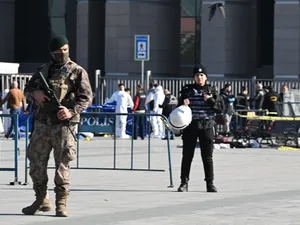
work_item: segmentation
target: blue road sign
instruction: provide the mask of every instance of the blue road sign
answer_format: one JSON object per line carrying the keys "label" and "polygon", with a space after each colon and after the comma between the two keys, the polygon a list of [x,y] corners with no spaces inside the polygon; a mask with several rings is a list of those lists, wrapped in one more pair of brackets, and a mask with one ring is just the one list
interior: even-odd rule
{"label": "blue road sign", "polygon": [[150,59],[150,35],[135,35],[134,40],[134,44],[135,48],[134,51],[134,60],[137,61],[149,61]]}

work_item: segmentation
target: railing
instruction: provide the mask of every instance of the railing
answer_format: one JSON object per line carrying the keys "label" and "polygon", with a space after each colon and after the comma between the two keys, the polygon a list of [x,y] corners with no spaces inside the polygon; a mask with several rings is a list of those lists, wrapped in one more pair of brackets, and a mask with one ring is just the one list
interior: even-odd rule
{"label": "railing", "polygon": [[[226,83],[230,83],[232,86],[232,92],[235,96],[240,93],[243,86],[247,86],[252,97],[255,93],[255,85],[258,83],[262,83],[263,86],[273,86],[276,91],[280,93],[282,85],[287,84],[290,90],[293,89],[300,89],[300,79],[258,79],[254,76],[251,78],[246,79],[232,78],[227,77],[223,78],[209,77],[208,81],[211,85],[216,86],[220,89],[224,87]],[[131,89],[132,96],[136,93],[137,85],[141,83],[141,79],[139,77],[117,76],[103,77],[100,70],[95,70],[95,84],[94,89],[95,93],[95,97],[94,104],[103,104],[106,98],[109,98],[117,89],[119,83],[124,83],[125,87]],[[161,84],[164,89],[170,90],[172,94],[178,97],[179,96],[179,92],[184,85],[189,84],[194,82],[192,77],[173,78],[167,77],[154,77],[151,75],[151,71],[147,71],[147,75],[144,82],[145,90],[147,90],[150,82],[157,82]],[[20,89],[23,90],[27,81],[31,78],[32,74],[0,74],[0,90],[3,94],[4,89],[9,89],[11,84],[14,80],[18,80]]]}
{"label": "railing", "polygon": [[[116,133],[115,118],[117,116],[132,116],[133,118],[137,116],[141,116],[140,114],[122,113],[93,112],[86,113],[81,113],[81,121],[78,127],[78,133],[83,132],[104,133],[114,135],[113,144],[113,163],[112,167],[86,167],[80,165],[80,139],[78,139],[77,144],[77,153],[76,166],[72,169],[97,170],[114,170],[137,171],[143,171],[162,172],[166,171],[162,169],[156,169],[152,168],[151,163],[151,150],[150,125],[148,124],[147,132],[148,136],[147,159],[147,164],[146,168],[136,168],[134,165],[134,157],[135,153],[134,148],[135,141],[133,138],[134,120],[132,120],[132,131],[130,151],[130,158],[129,167],[117,167],[117,159],[118,153],[116,145],[117,141],[115,134]],[[173,187],[172,166],[171,156],[170,141],[170,133],[167,125],[166,127],[167,139],[167,147],[166,145],[168,159],[169,175],[170,185],[167,187]],[[167,120],[163,115],[157,114],[148,114],[146,113],[142,116],[149,117],[159,117],[163,120],[165,125]],[[28,166],[27,159],[25,156],[25,184],[28,184]],[[29,117],[27,120],[26,136],[26,146],[28,146],[29,140],[28,134],[29,132],[28,128],[29,126]],[[146,119],[147,123],[150,122]],[[101,156],[101,154],[98,155]]]}
{"label": "railing", "polygon": [[[257,83],[261,83],[264,86],[273,86],[277,92],[281,92],[281,88],[285,83],[290,89],[300,89],[300,79],[258,79],[254,76],[248,79],[226,78],[215,78],[217,77],[208,78],[208,83],[216,87],[220,90],[224,87],[226,83],[230,83],[232,86],[232,92],[235,96],[241,92],[243,86],[245,86],[249,89],[249,93],[252,98],[255,94],[255,87]],[[104,104],[106,99],[110,97],[117,89],[119,83],[123,83],[125,87],[130,89],[133,97],[135,94],[137,89],[137,85],[141,83],[140,77],[113,76],[109,77],[101,77],[101,71],[97,70],[95,74],[95,80],[96,80],[94,89],[95,91],[95,104]],[[163,77],[151,77],[151,71],[147,71],[147,75],[145,80],[144,85],[145,90],[147,90],[150,82],[159,83],[164,89],[168,89],[174,95],[178,97],[181,89],[184,85],[189,84],[194,82],[192,77],[177,78]]]}
{"label": "railing", "polygon": [[19,153],[18,132],[18,125],[19,127],[18,120],[18,114],[12,114],[14,115],[6,114],[0,114],[0,119],[4,117],[11,117],[14,121],[14,129],[15,133],[14,138],[14,163],[13,167],[0,167],[0,171],[9,171],[14,172],[14,178],[12,182],[10,182],[10,185],[18,185],[22,183],[19,180]]}
{"label": "railing", "polygon": [[14,81],[18,81],[19,86],[20,90],[24,90],[26,82],[28,82],[32,76],[31,74],[0,74],[0,90],[2,94],[5,89],[10,89],[11,85],[13,82]]}

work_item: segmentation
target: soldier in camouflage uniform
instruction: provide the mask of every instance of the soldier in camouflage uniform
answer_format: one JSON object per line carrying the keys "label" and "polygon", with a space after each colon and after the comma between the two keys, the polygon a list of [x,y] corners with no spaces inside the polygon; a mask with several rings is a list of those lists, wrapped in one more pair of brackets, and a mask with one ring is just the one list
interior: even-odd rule
{"label": "soldier in camouflage uniform", "polygon": [[69,58],[69,47],[67,38],[64,36],[57,36],[52,39],[49,44],[49,49],[53,60],[41,66],[38,70],[42,73],[49,85],[54,91],[62,106],[58,109],[49,99],[42,90],[41,86],[42,84],[38,74],[34,74],[30,81],[26,84],[25,91],[26,97],[35,102],[34,117],[34,127],[27,153],[28,158],[30,161],[30,175],[32,179],[36,198],[32,205],[22,209],[22,212],[27,215],[32,215],[40,211],[50,211],[52,207],[50,200],[47,197],[47,185],[48,181],[47,168],[50,152],[54,149],[55,167],[56,167],[54,180],[55,184],[54,190],[56,194],[56,216],[61,217],[67,217],[68,215],[66,208],[67,199],[69,194],[70,176],[70,162],[75,158],[76,152],[76,143],[70,131],[64,122],[69,119],[69,127],[74,133],[76,124],[79,123],[80,113],[90,105],[92,100],[92,92],[87,72]]}

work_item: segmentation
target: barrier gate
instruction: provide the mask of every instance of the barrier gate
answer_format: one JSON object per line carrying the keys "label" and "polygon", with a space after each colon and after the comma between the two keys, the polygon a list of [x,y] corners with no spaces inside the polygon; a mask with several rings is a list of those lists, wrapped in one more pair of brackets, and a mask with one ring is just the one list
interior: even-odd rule
{"label": "barrier gate", "polygon": [[18,119],[19,114],[12,114],[14,115],[6,114],[0,114],[0,119],[6,117],[11,117],[14,121],[14,129],[15,133],[14,138],[14,166],[12,167],[0,167],[0,172],[3,171],[9,171],[14,172],[14,179],[11,183],[10,181],[10,185],[18,185],[22,183],[19,180],[19,151],[18,132],[18,125],[19,127]]}
{"label": "barrier gate", "polygon": [[[77,149],[76,166],[72,166],[71,170],[72,169],[95,170],[115,170],[138,171],[166,172],[162,169],[155,169],[151,168],[151,148],[150,127],[150,123],[148,119],[146,121],[147,128],[145,133],[148,140],[147,153],[147,168],[134,168],[134,145],[135,141],[133,137],[134,121],[135,116],[140,116],[140,114],[124,113],[118,113],[96,112],[87,112],[85,113],[81,113],[81,121],[78,127],[78,133],[83,132],[103,133],[108,134],[115,134],[116,132],[115,120],[116,116],[132,116],[132,134],[131,138],[130,161],[130,165],[128,168],[124,167],[117,167],[117,156],[118,154],[116,146],[117,140],[116,135],[114,135],[113,144],[113,163],[112,167],[84,167],[80,166],[80,149],[79,145],[80,139],[77,140]],[[145,118],[149,118],[155,116],[161,118],[164,124],[166,130],[167,140],[167,152],[168,158],[169,176],[170,184],[168,187],[172,188],[173,186],[172,166],[170,144],[170,131],[167,122],[167,118],[160,114],[153,114],[146,113],[142,114]],[[27,159],[25,156],[25,183],[23,184],[28,184],[28,166]],[[28,146],[29,140],[28,134],[29,132],[28,128],[29,126],[29,117],[26,123],[26,146]]]}

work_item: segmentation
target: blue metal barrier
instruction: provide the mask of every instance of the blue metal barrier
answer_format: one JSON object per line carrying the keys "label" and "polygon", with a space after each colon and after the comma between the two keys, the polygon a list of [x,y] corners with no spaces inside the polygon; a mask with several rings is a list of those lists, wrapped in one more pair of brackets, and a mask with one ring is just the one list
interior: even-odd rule
{"label": "blue metal barrier", "polygon": [[9,117],[13,119],[14,121],[14,133],[15,131],[14,140],[14,167],[6,168],[0,168],[0,171],[13,171],[14,173],[14,179],[11,183],[10,181],[10,185],[18,185],[22,183],[19,180],[19,154],[18,139],[19,135],[18,130],[19,124],[18,117],[19,119],[19,114],[12,114],[14,115],[6,114],[0,114],[0,118],[3,117]]}
{"label": "blue metal barrier", "polygon": [[[120,113],[94,112],[81,113],[81,121],[78,127],[78,133],[83,132],[99,132],[111,134],[115,134],[116,128],[114,122],[116,116],[120,116],[124,115],[134,117],[138,116],[140,115],[129,113]],[[131,137],[131,153],[130,168],[118,168],[116,165],[117,158],[116,141],[116,135],[114,135],[113,158],[113,167],[109,168],[98,168],[84,167],[80,167],[79,162],[80,157],[79,156],[79,139],[77,145],[77,164],[76,168],[79,169],[104,170],[121,170],[144,171],[148,171],[163,172],[166,170],[156,169],[151,169],[150,163],[151,157],[150,158],[151,152],[151,139],[149,134],[148,137],[148,157],[147,168],[134,168],[133,162],[134,156],[134,143],[133,134]],[[171,156],[170,143],[170,132],[167,126],[167,141],[168,163],[169,168],[170,186],[168,187],[173,187],[172,168]],[[165,116],[158,114],[152,114],[146,113],[142,115],[146,117],[156,116],[161,117],[165,124],[166,125],[167,118]],[[132,118],[132,135],[133,133],[134,125],[134,121]],[[147,126],[148,132],[146,133],[150,134],[149,129],[150,131],[150,125]]]}
{"label": "blue metal barrier", "polygon": [[[90,112],[89,112],[81,113],[81,121],[78,127],[78,134],[81,132],[97,132],[110,134],[115,134],[116,128],[114,122],[116,116],[121,115],[129,115],[133,117],[138,116],[137,114],[127,113]],[[133,160],[134,158],[134,140],[132,135],[131,142],[131,151],[130,168],[118,168],[116,164],[117,160],[116,137],[114,136],[113,161],[113,167],[109,168],[80,167],[79,163],[80,159],[79,155],[80,151],[79,145],[80,139],[78,139],[77,146],[77,158],[76,167],[71,167],[74,169],[99,170],[121,170],[140,171],[144,171],[165,172],[165,170],[159,169],[152,169],[150,165],[151,146],[150,135],[148,135],[148,153],[147,168],[134,168]],[[167,143],[168,163],[169,169],[170,185],[167,187],[173,187],[172,164],[171,158],[170,141],[170,133],[168,127],[166,127],[167,131]],[[28,134],[30,125],[29,126],[30,116],[28,116],[26,124],[26,136],[25,144],[27,150],[29,138]],[[25,185],[28,184],[28,160],[25,154]],[[158,114],[149,114],[145,113],[144,116],[147,117],[154,116],[160,116],[166,125],[167,118],[162,115]],[[132,118],[132,122],[131,133],[133,134],[134,125],[134,121]],[[150,126],[148,125],[146,129],[148,129],[148,134],[150,134]]]}
{"label": "blue metal barrier", "polygon": [[28,183],[28,170],[27,172],[28,166],[27,151],[29,143],[29,132],[33,129],[32,126],[32,119],[33,115],[31,114],[26,118],[25,133],[25,167],[24,165],[25,169],[25,176],[24,180],[25,180],[23,185],[27,185]]}

